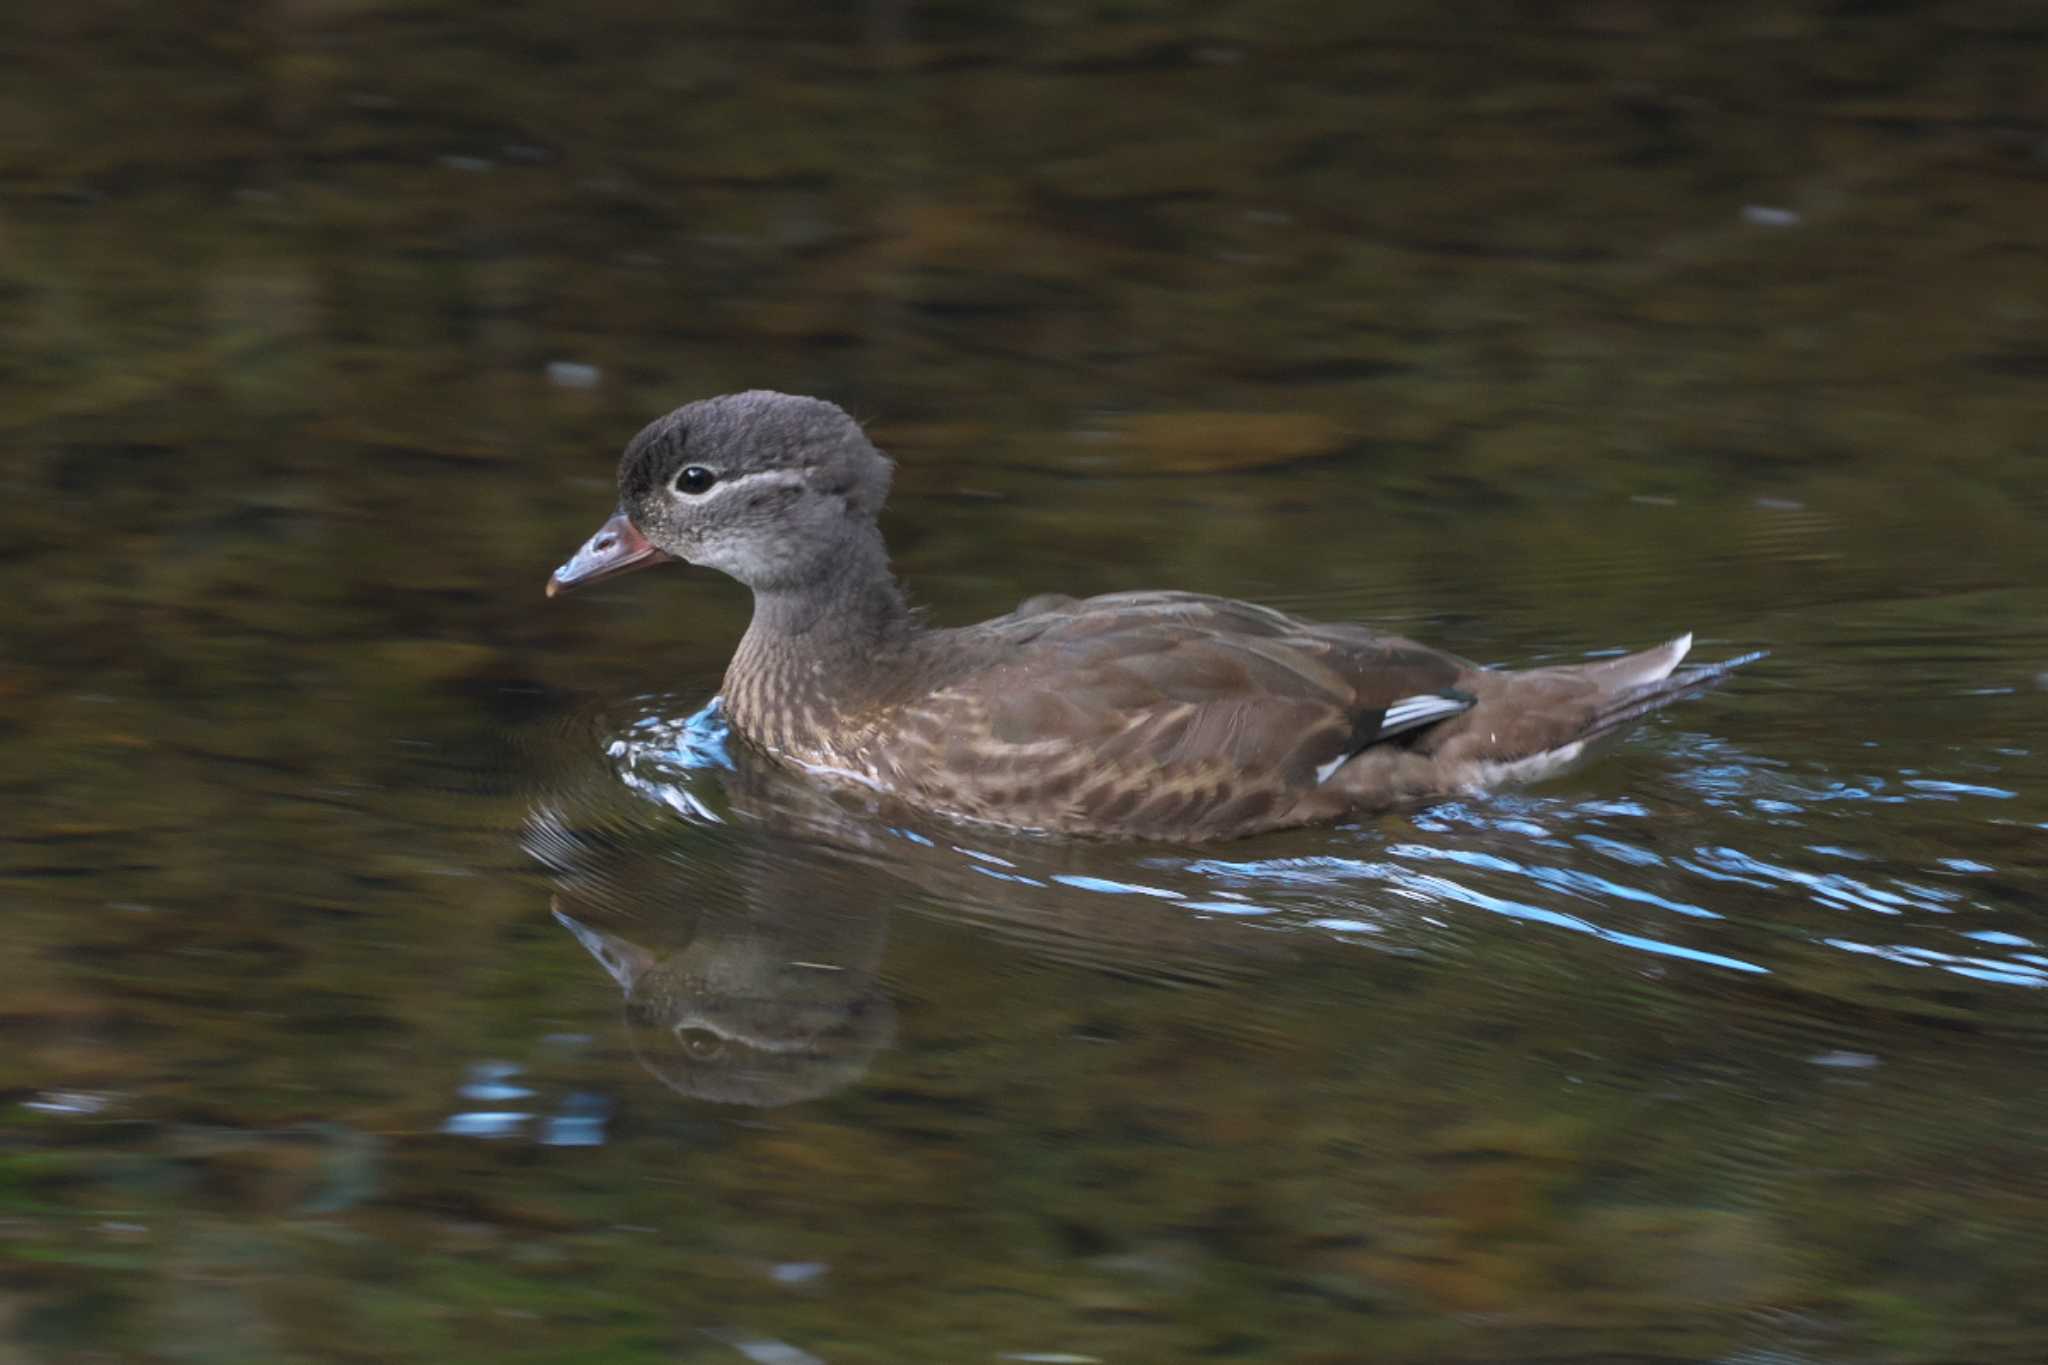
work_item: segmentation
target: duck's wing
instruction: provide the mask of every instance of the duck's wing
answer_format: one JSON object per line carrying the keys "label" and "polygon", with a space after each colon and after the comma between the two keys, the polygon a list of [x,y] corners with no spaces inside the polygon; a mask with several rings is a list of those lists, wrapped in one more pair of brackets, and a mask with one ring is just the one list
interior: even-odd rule
{"label": "duck's wing", "polygon": [[1252,604],[1179,593],[1127,593],[1085,600],[1035,599],[1017,614],[933,639],[934,654],[952,661],[951,669],[900,710],[894,726],[904,750],[893,780],[918,787],[926,800],[981,818],[1059,829],[1182,836],[1256,828],[1275,821],[1359,750],[1455,716],[1473,703],[1459,684],[1473,666],[1453,656],[1357,626],[1319,626]]}
{"label": "duck's wing", "polygon": [[1128,592],[1081,600],[1034,598],[1018,613],[961,632],[957,655],[1003,661],[999,666],[975,670],[982,684],[1049,686],[1116,716],[1168,704],[1301,703],[1327,708],[1351,730],[1374,737],[1385,722],[1391,734],[1457,710],[1410,704],[1442,695],[1477,666],[1456,656],[1356,624],[1313,623],[1257,604],[1182,592]]}

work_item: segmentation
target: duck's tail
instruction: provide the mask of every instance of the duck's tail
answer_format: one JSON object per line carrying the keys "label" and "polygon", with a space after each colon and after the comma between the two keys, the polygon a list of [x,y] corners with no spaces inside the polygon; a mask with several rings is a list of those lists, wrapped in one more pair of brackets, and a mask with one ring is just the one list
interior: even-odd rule
{"label": "duck's tail", "polygon": [[1600,687],[1601,700],[1581,739],[1587,742],[1598,740],[1673,702],[1696,695],[1718,685],[1736,669],[1765,657],[1768,651],[1759,650],[1714,663],[1680,668],[1694,641],[1689,632],[1657,647],[1614,659],[1578,666],[1574,671]]}
{"label": "duck's tail", "polygon": [[1689,633],[1647,651],[1594,662],[1517,671],[1474,669],[1461,676],[1456,693],[1471,703],[1457,714],[1414,731],[1414,739],[1368,745],[1317,784],[1349,809],[1384,808],[1539,780],[1577,763],[1598,743],[1659,708],[1715,686],[1736,669],[1763,656],[1760,651],[1712,664],[1680,667],[1693,642]]}

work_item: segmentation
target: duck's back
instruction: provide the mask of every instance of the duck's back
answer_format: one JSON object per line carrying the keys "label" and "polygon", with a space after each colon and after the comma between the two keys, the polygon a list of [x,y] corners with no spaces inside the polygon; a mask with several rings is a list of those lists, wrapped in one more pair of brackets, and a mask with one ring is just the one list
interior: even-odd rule
{"label": "duck's back", "polygon": [[920,635],[903,664],[906,692],[876,716],[862,766],[883,786],[924,805],[975,819],[1055,831],[1183,838],[1215,837],[1290,824],[1362,803],[1326,788],[1332,766],[1376,740],[1392,707],[1413,699],[1442,698],[1440,714],[1454,714],[1470,704],[1459,684],[1479,670],[1456,657],[1356,625],[1320,625],[1252,604],[1186,593],[1132,592],[1087,599],[1036,597],[1009,615],[969,627]]}

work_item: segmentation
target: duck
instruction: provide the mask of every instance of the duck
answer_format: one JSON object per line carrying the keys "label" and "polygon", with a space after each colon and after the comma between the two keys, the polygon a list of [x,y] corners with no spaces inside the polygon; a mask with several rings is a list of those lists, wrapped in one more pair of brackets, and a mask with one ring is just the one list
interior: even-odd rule
{"label": "duck", "polygon": [[1248,602],[1184,591],[1127,591],[1083,598],[1043,593],[1000,617],[960,627],[933,627],[910,604],[891,570],[879,520],[895,467],[846,411],[823,399],[757,389],[690,402],[645,426],[623,450],[615,512],[546,582],[548,596],[677,560],[723,572],[752,591],[753,614],[725,672],[720,699],[729,728],[752,747],[823,782],[860,787],[954,821],[1053,835],[1200,843],[1385,813],[1484,793],[1556,773],[1653,710],[1715,684],[1750,657],[1683,668],[1692,635],[1614,658],[1517,670],[1489,667],[1363,624],[1320,622]]}

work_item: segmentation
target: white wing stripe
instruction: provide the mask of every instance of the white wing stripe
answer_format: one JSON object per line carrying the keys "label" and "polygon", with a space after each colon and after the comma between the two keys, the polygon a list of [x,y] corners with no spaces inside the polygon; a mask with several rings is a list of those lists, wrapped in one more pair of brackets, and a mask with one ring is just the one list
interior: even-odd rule
{"label": "white wing stripe", "polygon": [[1468,697],[1425,694],[1397,700],[1386,709],[1376,738],[1385,738],[1468,710],[1474,703]]}
{"label": "white wing stripe", "polygon": [[[1378,730],[1370,744],[1427,725],[1469,709],[1474,703],[1471,698],[1458,695],[1422,694],[1397,700],[1386,708]],[[1318,766],[1315,771],[1317,786],[1327,783],[1359,750],[1354,750],[1342,754]]]}

